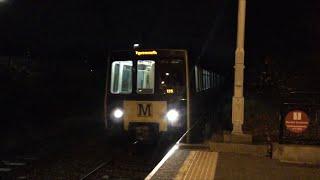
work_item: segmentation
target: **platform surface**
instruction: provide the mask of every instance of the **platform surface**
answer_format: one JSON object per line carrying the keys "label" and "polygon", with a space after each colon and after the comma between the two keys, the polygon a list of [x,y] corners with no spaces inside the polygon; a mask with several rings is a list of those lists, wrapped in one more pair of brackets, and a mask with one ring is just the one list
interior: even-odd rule
{"label": "platform surface", "polygon": [[304,179],[309,180],[311,179],[320,180],[320,166],[312,166],[283,163],[268,157],[260,157],[242,154],[232,153],[216,152],[207,150],[195,149],[180,149],[176,147],[168,153],[163,161],[159,163],[157,167],[145,178],[148,179],[156,180],[161,179],[174,179],[178,180],[183,179],[187,180],[196,179],[204,180],[209,179],[241,179],[245,180],[250,179],[269,179],[276,180],[281,179],[300,180]]}

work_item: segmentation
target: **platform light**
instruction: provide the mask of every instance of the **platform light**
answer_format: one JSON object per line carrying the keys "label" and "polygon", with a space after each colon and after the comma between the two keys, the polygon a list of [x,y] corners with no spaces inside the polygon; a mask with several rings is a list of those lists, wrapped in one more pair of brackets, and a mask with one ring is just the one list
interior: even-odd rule
{"label": "platform light", "polygon": [[164,74],[167,76],[169,76],[171,74],[167,72],[167,73]]}
{"label": "platform light", "polygon": [[168,111],[166,115],[168,120],[171,122],[174,122],[178,120],[179,116],[179,112],[177,110],[173,109],[172,109]]}
{"label": "platform light", "polygon": [[165,84],[165,81],[161,81],[161,84]]}

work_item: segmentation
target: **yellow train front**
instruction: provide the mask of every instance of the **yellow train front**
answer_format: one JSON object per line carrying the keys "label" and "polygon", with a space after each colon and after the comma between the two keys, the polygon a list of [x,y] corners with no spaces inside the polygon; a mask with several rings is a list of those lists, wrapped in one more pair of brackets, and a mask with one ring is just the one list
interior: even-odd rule
{"label": "yellow train front", "polygon": [[155,140],[160,136],[177,137],[185,131],[189,126],[189,110],[188,69],[187,52],[184,50],[170,50],[138,50],[118,51],[112,52],[109,58],[109,62],[107,75],[105,105],[105,124],[108,132],[114,135],[125,135],[131,138],[143,141]]}

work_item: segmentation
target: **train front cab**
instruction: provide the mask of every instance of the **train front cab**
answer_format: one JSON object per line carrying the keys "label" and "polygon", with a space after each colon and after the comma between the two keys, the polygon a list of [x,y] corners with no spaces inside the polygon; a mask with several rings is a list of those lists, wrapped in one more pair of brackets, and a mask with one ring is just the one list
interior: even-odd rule
{"label": "train front cab", "polygon": [[146,141],[156,139],[160,136],[164,136],[174,138],[179,136],[188,128],[189,96],[188,88],[187,55],[186,51],[182,50],[146,50],[142,51],[121,51],[112,53],[109,60],[105,105],[105,124],[109,133],[116,135],[124,135],[136,139]]}

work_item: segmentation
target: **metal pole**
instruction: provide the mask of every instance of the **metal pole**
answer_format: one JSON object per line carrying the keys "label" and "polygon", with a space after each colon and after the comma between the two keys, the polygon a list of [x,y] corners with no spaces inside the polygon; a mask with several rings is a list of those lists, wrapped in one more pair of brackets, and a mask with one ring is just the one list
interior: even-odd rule
{"label": "metal pole", "polygon": [[242,126],[244,119],[244,101],[243,92],[244,70],[244,56],[245,52],[244,50],[245,20],[246,4],[246,0],[239,0],[238,9],[238,18],[237,39],[237,47],[235,53],[235,64],[234,69],[235,67],[234,86],[234,95],[232,101],[232,117],[233,129],[232,134],[236,134],[239,135],[243,134],[242,127]]}

